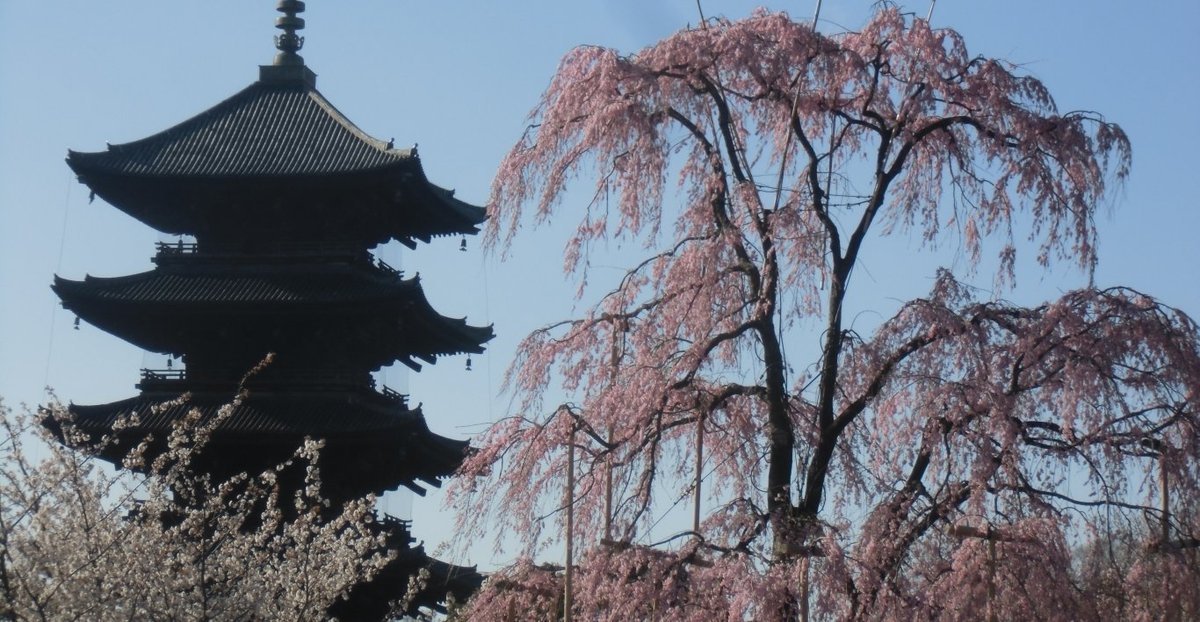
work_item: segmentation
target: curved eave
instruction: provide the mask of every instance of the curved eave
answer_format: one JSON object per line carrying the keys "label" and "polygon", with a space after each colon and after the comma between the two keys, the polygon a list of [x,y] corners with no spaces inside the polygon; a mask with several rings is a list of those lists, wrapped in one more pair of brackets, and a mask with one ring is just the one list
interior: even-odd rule
{"label": "curved eave", "polygon": [[455,190],[442,187],[430,181],[427,177],[419,158],[413,153],[418,174],[416,178],[416,187],[417,191],[430,197],[429,203],[438,207],[433,211],[448,223],[455,223],[456,229],[447,234],[471,234],[478,233],[480,225],[487,220],[486,208],[463,201],[455,196]]}
{"label": "curved eave", "polygon": [[382,275],[353,267],[341,266],[314,268],[305,263],[281,267],[252,265],[225,267],[175,265],[119,277],[100,277],[88,275],[81,282],[56,275],[52,288],[66,302],[81,303],[106,301],[116,303],[180,306],[186,307],[203,304],[223,306],[246,304],[361,304],[397,301],[411,301],[432,312],[417,277],[406,279]]}
{"label": "curved eave", "polygon": [[[95,195],[144,224],[164,233],[195,235],[209,233],[227,226],[250,227],[258,216],[258,228],[266,231],[282,217],[309,219],[321,224],[324,234],[362,239],[367,247],[393,238],[413,248],[416,241],[428,242],[435,237],[477,234],[486,218],[485,208],[457,199],[452,191],[427,181],[415,157],[374,170],[351,173],[292,176],[153,176],[73,167],[78,177]],[[282,211],[268,211],[263,208],[276,202]],[[319,221],[332,218],[346,221],[333,223]]]}
{"label": "curved eave", "polygon": [[[359,277],[360,288],[349,278],[341,279],[342,290],[309,286],[310,292],[294,286],[297,282],[313,278],[306,273],[295,273],[274,282],[270,274],[213,275],[201,272],[169,271],[161,268],[129,276],[107,278],[88,276],[81,282],[56,276],[52,287],[66,309],[103,330],[150,351],[178,354],[186,352],[189,339],[204,338],[206,325],[219,331],[230,326],[258,326],[250,318],[269,321],[310,317],[313,323],[328,323],[331,328],[356,329],[364,315],[379,317],[376,330],[363,344],[372,369],[398,359],[416,370],[420,367],[414,358],[433,364],[437,356],[484,352],[483,344],[494,337],[492,326],[471,326],[465,320],[442,316],[429,304],[417,277],[387,281],[374,277]],[[385,321],[387,317],[405,318],[402,324]],[[278,344],[267,344],[270,351],[280,351]],[[342,324],[331,322],[332,318],[343,318]],[[188,331],[171,330],[178,327],[187,327]]]}
{"label": "curved eave", "polygon": [[494,337],[494,325],[476,326],[468,324],[465,318],[449,318],[438,313],[429,302],[424,293],[423,288],[419,288],[420,276],[414,276],[412,280],[419,285],[412,302],[420,308],[419,317],[428,319],[431,332],[441,337],[445,346],[434,354],[448,355],[473,353],[478,354],[485,352],[483,345]]}
{"label": "curved eave", "polygon": [[[215,428],[205,451],[220,460],[223,470],[256,472],[274,466],[275,457],[266,447],[295,447],[306,438],[324,439],[323,469],[340,468],[328,460],[333,457],[371,462],[362,474],[372,476],[376,483],[362,485],[377,492],[402,485],[423,493],[421,482],[436,486],[457,469],[468,452],[468,443],[431,433],[419,408],[410,411],[401,405],[389,407],[298,394],[280,398],[255,398],[253,394],[235,407]],[[105,458],[119,463],[126,451],[150,435],[163,440],[194,407],[202,413],[198,425],[210,423],[224,405],[222,400],[198,399],[189,404],[145,397],[135,397],[106,404],[69,406],[70,423],[94,442],[111,433],[114,424],[125,419],[125,426],[117,433],[114,443],[100,450]],[[48,422],[52,430],[61,435],[58,422]],[[361,464],[345,465],[345,469],[360,470]],[[127,420],[136,412],[137,418],[131,423]],[[246,452],[248,446],[257,447],[256,451]]]}
{"label": "curved eave", "polygon": [[[233,182],[244,181],[272,181],[290,183],[303,179],[333,179],[378,174],[396,170],[412,170],[418,158],[410,150],[386,149],[385,153],[393,154],[388,159],[368,165],[292,172],[284,170],[249,170],[245,172],[217,170],[201,172],[138,170],[134,167],[121,165],[119,158],[112,157],[115,150],[129,147],[137,143],[121,146],[110,146],[109,151],[87,152],[69,149],[65,161],[81,182],[91,186],[90,179],[112,179],[136,185],[160,181],[182,184],[191,180],[207,182],[220,181]],[[201,159],[207,156],[197,153],[193,158]],[[98,196],[107,197],[97,191]]]}
{"label": "curved eave", "polygon": [[[326,205],[325,216],[363,208],[333,228],[349,228],[348,235],[375,243],[391,238],[410,245],[438,236],[475,234],[486,216],[483,208],[455,199],[452,192],[428,182],[415,149],[398,149],[363,132],[312,87],[294,82],[279,84],[257,82],[212,108],[155,135],[95,152],[68,151],[67,164],[93,192],[111,204],[157,230],[174,234],[196,234],[236,223],[243,227],[254,225],[255,211],[261,211],[259,226],[268,225],[294,206],[306,217],[304,203],[314,201]],[[283,210],[261,208],[272,201],[288,207]],[[375,197],[364,196],[364,188],[369,188]],[[327,207],[341,198],[346,204]]]}

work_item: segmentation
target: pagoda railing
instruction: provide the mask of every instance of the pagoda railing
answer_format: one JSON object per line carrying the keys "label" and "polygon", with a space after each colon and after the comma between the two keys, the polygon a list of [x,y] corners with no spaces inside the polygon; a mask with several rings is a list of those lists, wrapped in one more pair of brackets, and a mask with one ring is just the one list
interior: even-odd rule
{"label": "pagoda railing", "polygon": [[141,391],[153,391],[158,390],[163,391],[180,390],[184,388],[180,386],[188,382],[188,375],[185,369],[141,369],[141,380],[137,386]]}
{"label": "pagoda railing", "polygon": [[145,369],[141,369],[141,379],[144,381],[181,381],[187,378],[186,370],[182,369],[167,369],[163,370]]}
{"label": "pagoda railing", "polygon": [[198,252],[199,245],[194,242],[184,242],[181,240],[173,243],[165,242],[156,242],[157,253],[160,255],[178,255],[193,254]]}
{"label": "pagoda railing", "polygon": [[360,247],[351,244],[306,242],[276,243],[263,244],[250,250],[229,245],[211,244],[179,241],[175,242],[157,242],[155,262],[160,264],[177,261],[199,259],[244,259],[253,258],[259,261],[270,261],[280,259],[291,260],[297,258],[320,259],[330,261],[362,262],[372,266],[389,275],[398,278],[403,278],[405,272],[394,267]]}
{"label": "pagoda railing", "polygon": [[[302,370],[273,370],[245,380],[245,386],[250,388],[301,387],[310,389],[335,388],[377,388],[377,382],[367,373]],[[239,383],[238,378],[191,377],[185,369],[141,369],[141,390],[155,390],[219,388],[227,389]],[[384,385],[379,388],[380,395],[392,402],[406,403],[406,395]]]}
{"label": "pagoda railing", "polygon": [[407,400],[407,396],[384,385],[383,385],[381,389],[383,396],[393,401],[402,403]]}
{"label": "pagoda railing", "polygon": [[375,266],[385,272],[393,276],[401,278],[403,277],[403,271],[394,268],[381,259],[375,256],[374,261]]}
{"label": "pagoda railing", "polygon": [[[334,384],[340,385],[349,384],[360,384],[365,380],[374,388],[374,380],[366,373],[302,370],[270,370],[246,379],[247,385],[265,384],[313,384],[317,385]],[[141,369],[142,380],[157,381],[177,381],[192,380],[205,381],[213,377],[210,373],[195,379],[184,369]],[[237,380],[232,375],[221,381]]]}
{"label": "pagoda railing", "polygon": [[384,513],[381,517],[377,517],[374,522],[386,535],[388,546],[405,547],[416,541],[411,535],[411,521],[396,517],[390,514]]}
{"label": "pagoda railing", "polygon": [[245,246],[234,244],[191,242],[156,242],[157,258],[162,259],[182,258],[186,256],[203,256],[216,258],[229,257],[313,257],[338,259],[361,260],[370,256],[366,249],[353,243],[328,242],[301,242],[266,240],[256,240]]}

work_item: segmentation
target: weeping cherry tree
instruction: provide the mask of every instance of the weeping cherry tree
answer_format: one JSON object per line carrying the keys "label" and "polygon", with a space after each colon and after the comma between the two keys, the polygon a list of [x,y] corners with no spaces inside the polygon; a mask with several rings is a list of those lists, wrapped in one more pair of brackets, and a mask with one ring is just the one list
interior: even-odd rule
{"label": "weeping cherry tree", "polygon": [[[1028,309],[979,292],[945,269],[933,276],[933,288],[863,335],[852,329],[847,302],[868,245],[887,233],[913,236],[929,249],[960,248],[969,269],[994,263],[1000,292],[1014,284],[1018,251],[1034,253],[1042,269],[1063,262],[1090,272],[1097,262],[1096,211],[1130,171],[1131,147],[1121,128],[1090,111],[1060,112],[1046,86],[1005,61],[971,55],[959,34],[885,6],[859,31],[826,36],[784,14],[760,12],[740,21],[708,20],[629,56],[606,48],[580,47],[567,54],[532,115],[531,126],[502,163],[494,183],[488,234],[494,247],[516,253],[522,224],[567,219],[579,222],[565,248],[565,266],[587,297],[590,260],[612,244],[645,251],[582,317],[547,326],[526,337],[506,378],[518,410],[485,433],[454,486],[465,529],[484,529],[489,516],[523,538],[531,556],[561,536],[550,516],[572,523],[571,595],[564,606],[562,569],[523,560],[495,575],[465,612],[471,620],[555,618],[566,608],[580,620],[726,620],[978,618],[984,606],[993,618],[1087,619],[1102,615],[1076,558],[1081,544],[1130,527],[1146,535],[1116,586],[1127,617],[1147,616],[1172,602],[1179,615],[1197,615],[1197,564],[1200,366],[1197,326],[1188,316],[1132,289],[1090,287]],[[667,538],[651,529],[664,511],[694,495],[694,524]],[[580,205],[578,187],[591,178],[590,200]]]}

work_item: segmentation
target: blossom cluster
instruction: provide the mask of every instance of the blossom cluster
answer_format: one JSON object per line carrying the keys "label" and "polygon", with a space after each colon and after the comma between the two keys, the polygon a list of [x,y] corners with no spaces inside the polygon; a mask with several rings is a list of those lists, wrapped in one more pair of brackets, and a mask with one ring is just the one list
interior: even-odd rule
{"label": "blossom cluster", "polygon": [[[147,477],[113,469],[90,453],[67,448],[48,429],[58,429],[67,441],[81,441],[71,429],[69,413],[56,402],[38,413],[16,412],[0,404],[0,618],[19,620],[325,620],[328,608],[386,565],[394,554],[384,547],[383,536],[369,529],[374,513],[374,499],[362,498],[332,509],[320,496],[319,442],[307,441],[288,462],[259,474],[246,474],[218,483],[192,469],[192,462],[219,421],[202,426],[194,418],[174,428],[163,453],[146,456],[147,443],[134,449],[125,460],[128,466],[151,463]],[[289,468],[303,472],[303,487],[288,494],[278,483]]]}

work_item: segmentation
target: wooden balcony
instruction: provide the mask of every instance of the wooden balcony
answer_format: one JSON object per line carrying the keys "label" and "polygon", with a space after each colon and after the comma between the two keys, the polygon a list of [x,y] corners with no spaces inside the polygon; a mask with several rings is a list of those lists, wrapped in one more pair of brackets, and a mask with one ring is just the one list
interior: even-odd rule
{"label": "wooden balcony", "polygon": [[[299,370],[269,370],[245,380],[246,389],[263,391],[280,390],[339,391],[361,389],[377,390],[376,394],[392,403],[407,404],[407,396],[384,385],[380,387],[369,373]],[[214,391],[233,393],[241,382],[241,378],[230,376],[221,377],[211,374],[196,376],[190,375],[186,369],[141,369],[141,380],[137,386],[140,391],[151,393],[173,393]]]}
{"label": "wooden balcony", "polygon": [[156,252],[153,262],[162,265],[184,262],[198,262],[209,261],[226,262],[293,263],[297,261],[335,262],[368,265],[397,278],[403,278],[405,272],[395,268],[366,250],[354,244],[306,242],[266,242],[249,250],[226,245],[179,241],[156,243]]}

